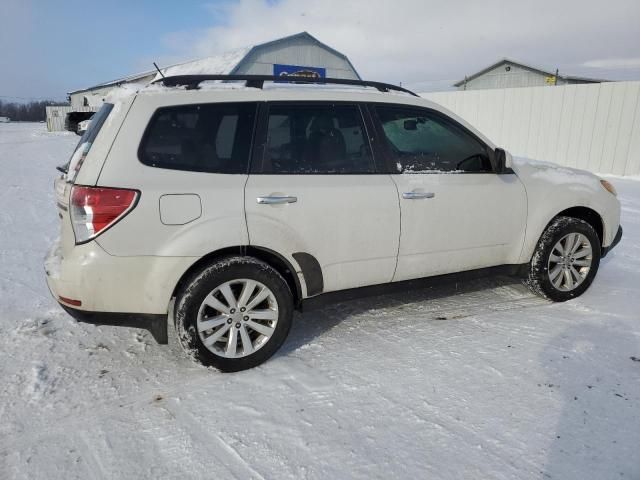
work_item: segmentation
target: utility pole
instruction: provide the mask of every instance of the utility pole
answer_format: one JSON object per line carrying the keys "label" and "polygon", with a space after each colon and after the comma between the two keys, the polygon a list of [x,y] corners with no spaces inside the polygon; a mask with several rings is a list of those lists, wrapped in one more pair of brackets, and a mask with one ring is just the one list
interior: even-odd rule
{"label": "utility pole", "polygon": [[555,72],[554,82],[554,86],[557,86],[557,82],[559,71],[557,68]]}
{"label": "utility pole", "polygon": [[463,90],[466,90],[467,84],[467,77],[465,74],[464,81]]}

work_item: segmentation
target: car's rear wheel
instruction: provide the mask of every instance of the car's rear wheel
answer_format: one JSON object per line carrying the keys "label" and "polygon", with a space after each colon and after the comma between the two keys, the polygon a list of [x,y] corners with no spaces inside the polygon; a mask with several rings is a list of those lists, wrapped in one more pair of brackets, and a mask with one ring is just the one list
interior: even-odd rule
{"label": "car's rear wheel", "polygon": [[554,301],[565,301],[580,295],[589,287],[598,270],[601,252],[599,238],[593,227],[583,220],[570,217],[557,217],[546,229],[539,241],[529,266],[527,283],[534,292]]}
{"label": "car's rear wheel", "polygon": [[291,327],[293,308],[293,298],[287,283],[279,273],[266,263],[251,257],[231,257],[222,259],[201,269],[188,279],[176,300],[175,315],[176,329],[180,342],[187,353],[202,364],[230,372],[251,368],[265,361],[273,355],[283,343]]}

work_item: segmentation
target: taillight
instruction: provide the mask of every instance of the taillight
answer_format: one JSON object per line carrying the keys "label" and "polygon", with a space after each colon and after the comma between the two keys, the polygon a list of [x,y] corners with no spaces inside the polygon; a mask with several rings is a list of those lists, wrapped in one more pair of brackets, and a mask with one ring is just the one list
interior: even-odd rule
{"label": "taillight", "polygon": [[79,186],[73,186],[71,193],[70,215],[77,244],[89,241],[116,223],[135,207],[140,193],[135,190],[110,188]]}

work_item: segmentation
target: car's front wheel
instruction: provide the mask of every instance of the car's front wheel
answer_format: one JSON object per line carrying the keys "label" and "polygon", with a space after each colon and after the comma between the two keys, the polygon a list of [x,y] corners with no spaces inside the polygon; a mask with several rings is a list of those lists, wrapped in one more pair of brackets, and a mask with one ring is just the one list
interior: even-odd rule
{"label": "car's front wheel", "polygon": [[599,238],[593,227],[588,223],[580,219],[562,216],[554,219],[544,232],[539,241],[529,266],[529,272],[526,282],[535,293],[557,302],[566,301],[582,294],[591,284],[598,270],[601,253]]}
{"label": "car's front wheel", "polygon": [[293,308],[293,298],[287,283],[279,273],[269,265],[252,257],[230,257],[222,259],[203,268],[189,278],[176,299],[175,314],[176,329],[180,342],[187,353],[201,363],[228,372],[251,368],[265,361],[273,355],[283,343],[291,327]]}

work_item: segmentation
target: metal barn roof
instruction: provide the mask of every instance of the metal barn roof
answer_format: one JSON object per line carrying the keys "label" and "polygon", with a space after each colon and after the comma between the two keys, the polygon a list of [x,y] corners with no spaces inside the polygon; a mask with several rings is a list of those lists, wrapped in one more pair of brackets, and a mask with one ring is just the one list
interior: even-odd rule
{"label": "metal barn roof", "polygon": [[[218,55],[180,63],[161,68],[162,73],[166,76],[212,74],[235,74],[254,53],[281,43],[285,43],[301,39],[308,41],[326,50],[332,54],[346,61],[359,80],[361,78],[351,63],[347,56],[323,43],[305,31],[296,34],[266,42],[256,45],[235,50]],[[154,70],[149,70],[144,72],[124,77],[81,89],[69,92],[69,95],[130,82],[140,80],[155,74],[154,81],[162,77]]]}

